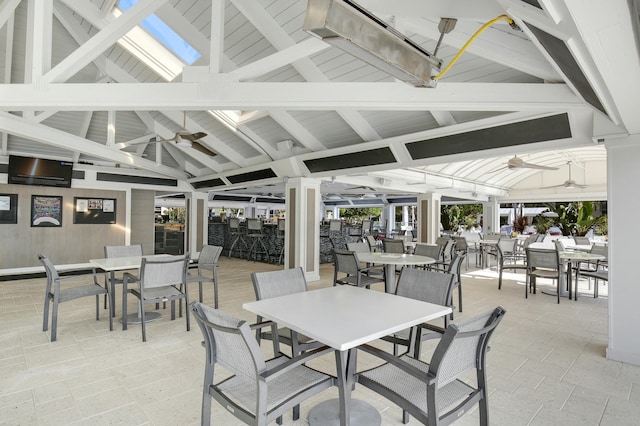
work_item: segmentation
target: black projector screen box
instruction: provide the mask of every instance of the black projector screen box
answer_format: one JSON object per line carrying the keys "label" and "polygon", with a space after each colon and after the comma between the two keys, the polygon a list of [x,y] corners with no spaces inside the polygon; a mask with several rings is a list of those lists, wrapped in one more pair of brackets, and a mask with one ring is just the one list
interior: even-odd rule
{"label": "black projector screen box", "polygon": [[8,173],[8,183],[13,184],[46,186],[70,188],[73,169],[73,162],[16,156],[9,156]]}

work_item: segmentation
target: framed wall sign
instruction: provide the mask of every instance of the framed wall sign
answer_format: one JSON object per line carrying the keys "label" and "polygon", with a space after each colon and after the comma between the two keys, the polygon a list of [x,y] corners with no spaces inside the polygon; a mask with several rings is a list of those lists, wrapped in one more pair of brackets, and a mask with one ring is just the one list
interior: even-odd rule
{"label": "framed wall sign", "polygon": [[116,224],[116,200],[109,198],[90,198],[74,197],[74,224]]}
{"label": "framed wall sign", "polygon": [[17,210],[18,194],[0,194],[0,224],[17,224]]}
{"label": "framed wall sign", "polygon": [[62,227],[63,196],[58,196],[32,195],[31,202],[31,227]]}

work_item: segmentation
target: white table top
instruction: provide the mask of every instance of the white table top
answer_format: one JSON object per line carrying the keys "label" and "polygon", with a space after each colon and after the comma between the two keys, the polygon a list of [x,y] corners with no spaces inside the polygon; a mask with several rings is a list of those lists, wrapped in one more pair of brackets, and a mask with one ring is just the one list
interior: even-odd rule
{"label": "white table top", "polygon": [[450,313],[451,308],[372,290],[345,285],[341,285],[242,304],[244,309],[271,320],[321,342],[339,351],[344,351],[423,322],[435,319]]}
{"label": "white table top", "polygon": [[605,256],[597,254],[590,253],[578,251],[563,251],[559,253],[560,260],[582,260],[586,261],[595,260],[604,260]]}
{"label": "white table top", "polygon": [[418,265],[431,264],[436,262],[436,260],[430,257],[410,254],[390,253],[378,253],[380,252],[362,253],[357,253],[357,257],[360,262],[393,265]]}
{"label": "white table top", "polygon": [[108,272],[126,270],[139,268],[143,257],[147,259],[156,259],[171,256],[166,254],[162,254],[158,255],[138,256],[115,257],[113,258],[90,259],[90,263]]}

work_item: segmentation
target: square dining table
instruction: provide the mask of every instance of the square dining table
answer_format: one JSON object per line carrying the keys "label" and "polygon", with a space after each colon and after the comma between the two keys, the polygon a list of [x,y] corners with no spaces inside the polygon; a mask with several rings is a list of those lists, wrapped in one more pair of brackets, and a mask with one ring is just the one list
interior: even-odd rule
{"label": "square dining table", "polygon": [[375,408],[363,401],[356,401],[352,408],[351,389],[354,384],[356,368],[356,348],[360,345],[451,313],[451,308],[374,290],[342,285],[256,301],[244,303],[242,308],[323,343],[335,349],[339,396],[337,400],[325,401],[312,409],[309,418],[310,424],[332,424],[349,425],[360,424],[372,426],[381,422],[379,414]]}

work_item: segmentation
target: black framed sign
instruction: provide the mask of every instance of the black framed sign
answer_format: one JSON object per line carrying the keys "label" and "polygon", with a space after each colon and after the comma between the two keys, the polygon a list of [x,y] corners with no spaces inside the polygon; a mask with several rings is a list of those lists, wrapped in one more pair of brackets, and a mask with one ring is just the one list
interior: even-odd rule
{"label": "black framed sign", "polygon": [[18,194],[0,194],[0,224],[17,224],[17,210]]}
{"label": "black framed sign", "polygon": [[74,197],[74,224],[116,224],[116,199],[108,198],[90,198]]}
{"label": "black framed sign", "polygon": [[31,195],[31,227],[62,227],[63,196],[58,196]]}

